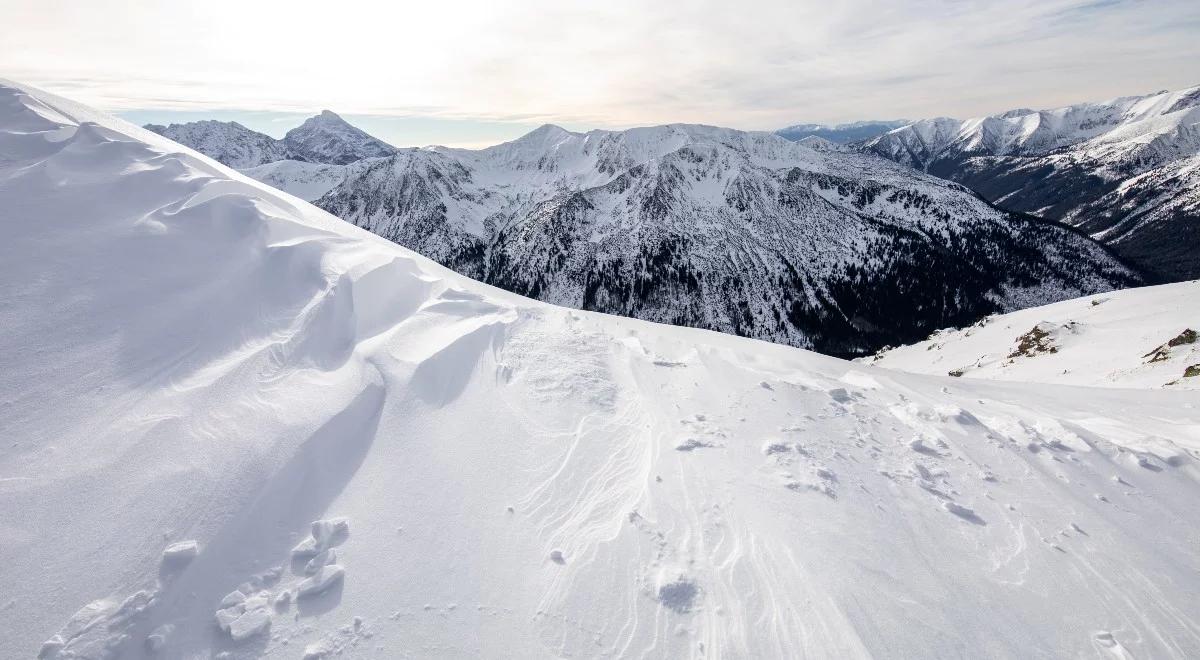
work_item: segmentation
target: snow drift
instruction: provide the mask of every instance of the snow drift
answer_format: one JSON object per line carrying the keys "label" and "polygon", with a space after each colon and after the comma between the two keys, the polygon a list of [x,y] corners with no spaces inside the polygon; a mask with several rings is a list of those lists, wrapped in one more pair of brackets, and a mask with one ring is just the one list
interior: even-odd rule
{"label": "snow drift", "polygon": [[444,657],[1045,657],[1082,656],[1194,657],[1200,653],[1197,473],[1200,421],[1194,393],[1008,384],[903,374],[746,339],[550,307],[480,285],[140,129],[11,82],[0,87],[0,377],[0,585],[0,656],[61,658]]}

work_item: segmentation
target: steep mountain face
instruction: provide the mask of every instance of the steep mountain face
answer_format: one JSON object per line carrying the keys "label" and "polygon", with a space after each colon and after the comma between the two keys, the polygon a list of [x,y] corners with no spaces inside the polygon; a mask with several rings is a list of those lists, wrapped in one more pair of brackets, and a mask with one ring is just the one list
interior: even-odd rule
{"label": "steep mountain face", "polygon": [[0,657],[84,660],[191,658],[839,658],[1017,658],[1200,658],[1197,622],[1200,420],[1194,392],[1047,386],[907,374],[744,339],[549,306],[480,284],[145,131],[37,90],[0,82],[0,402],[0,549]]}
{"label": "steep mountain face", "polygon": [[[249,169],[284,160],[299,161],[303,163],[344,165],[364,158],[385,156],[395,153],[396,149],[349,124],[333,112],[326,110],[288,132],[281,141],[250,129],[235,122],[203,121],[165,126],[150,124],[145,128],[204,154],[225,165],[239,169]],[[320,172],[327,177],[331,170],[293,165],[291,176],[310,180]]]}
{"label": "steep mountain face", "polygon": [[289,157],[288,150],[283,143],[265,134],[254,131],[236,122],[205,120],[201,121],[166,126],[149,124],[145,128],[202,153],[227,166],[240,169],[253,167]]}
{"label": "steep mountain face", "polygon": [[909,124],[908,120],[886,120],[884,121],[863,121],[832,125],[816,124],[798,124],[774,131],[776,134],[789,140],[798,142],[810,137],[816,137],[824,139],[835,144],[845,144],[869,139]]}
{"label": "steep mountain face", "polygon": [[387,156],[396,152],[395,148],[373,137],[348,123],[335,113],[326,110],[308,119],[299,126],[289,131],[282,140],[292,159],[316,163],[345,164],[366,158]]}
{"label": "steep mountain face", "polygon": [[430,257],[466,275],[527,296],[565,306],[715,330],[839,354],[859,354],[890,344],[920,339],[938,327],[968,323],[984,315],[1127,285],[1138,280],[1098,245],[1062,227],[997,211],[961,187],[867,155],[816,151],[772,135],[693,125],[671,125],[618,132],[573,133],[549,125],[513,142],[478,151],[437,148],[407,151],[346,166],[345,180],[314,202],[323,209]]}
{"label": "steep mountain face", "polygon": [[1084,230],[1159,280],[1200,278],[1200,251],[1193,249],[1200,237],[1200,194],[1195,173],[1200,157],[1200,87],[1188,89],[1043,111],[1015,110],[999,115],[962,121],[945,118],[921,121],[855,145],[855,147],[966,185],[1002,207],[1065,222]]}

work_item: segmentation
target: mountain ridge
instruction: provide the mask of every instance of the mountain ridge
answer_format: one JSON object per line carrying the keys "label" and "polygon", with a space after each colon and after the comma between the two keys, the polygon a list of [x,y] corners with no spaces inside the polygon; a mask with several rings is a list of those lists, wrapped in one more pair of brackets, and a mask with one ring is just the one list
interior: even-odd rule
{"label": "mountain ridge", "polygon": [[[475,151],[438,148],[411,151],[350,166],[343,181],[315,201],[318,206],[476,278],[525,295],[569,306],[730,332],[842,354],[884,344],[893,326],[908,339],[969,311],[1052,299],[1058,282],[1067,288],[1126,285],[1137,280],[1111,258],[1066,230],[993,210],[966,189],[863,155],[820,152],[773,135],[700,125],[673,124],[616,131],[571,132],[546,126],[511,142]],[[902,271],[913,281],[907,295],[931,297],[914,312],[882,306],[889,284]],[[1030,268],[1046,278],[1039,291],[1016,292],[1033,281]],[[1012,270],[993,269],[982,255],[988,251]],[[1079,262],[1050,255],[1055,249],[1075,253]],[[965,275],[955,281],[942,279],[942,268]],[[918,258],[938,267],[922,274]],[[1047,243],[1044,251],[1030,242],[1035,235]]]}
{"label": "mountain ridge", "polygon": [[892,130],[909,124],[909,120],[866,120],[836,124],[797,124],[773,131],[778,135],[792,141],[799,141],[811,137],[817,137],[825,139],[835,144],[847,144],[869,139]]}
{"label": "mountain ridge", "polygon": [[386,156],[396,152],[397,148],[383,142],[352,125],[331,110],[324,110],[289,131],[280,140],[237,123],[211,120],[166,125],[148,124],[143,127],[211,157],[225,165],[239,169],[248,169],[286,160],[318,164],[345,165],[365,158]]}
{"label": "mountain ridge", "polygon": [[[367,158],[343,166],[279,161],[243,171],[467,275],[528,296],[567,306],[723,331],[845,355],[867,354],[884,345],[917,340],[938,327],[967,322],[989,313],[1137,283],[1141,278],[1091,241],[1076,239],[1075,232],[991,208],[966,188],[810,138],[797,144],[775,134],[692,124],[572,132],[549,123],[511,141],[477,150],[436,147],[398,150],[385,158]],[[889,301],[906,297],[921,301],[907,308]]]}
{"label": "mountain ridge", "polygon": [[963,183],[1004,208],[1045,217],[1081,228],[1160,281],[1200,278],[1200,258],[1192,248],[1200,239],[1200,183],[1193,174],[1200,163],[1200,86],[1139,96],[1125,96],[1098,103],[1083,103],[1050,110],[1018,110],[965,120],[944,118],[924,120],[853,145],[856,149],[888,158],[926,172]]}

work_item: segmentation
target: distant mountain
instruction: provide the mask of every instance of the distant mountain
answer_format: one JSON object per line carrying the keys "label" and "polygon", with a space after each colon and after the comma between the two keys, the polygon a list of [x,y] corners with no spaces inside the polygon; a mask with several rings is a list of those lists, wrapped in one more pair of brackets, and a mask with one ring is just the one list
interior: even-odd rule
{"label": "distant mountain", "polygon": [[240,169],[289,158],[287,147],[280,141],[235,122],[204,120],[167,126],[148,124],[145,128],[206,155],[230,167]]}
{"label": "distant mountain", "polygon": [[809,137],[819,137],[835,144],[844,144],[869,139],[908,124],[908,120],[885,120],[883,121],[861,121],[834,125],[814,124],[800,124],[787,127],[774,132],[780,136],[792,141],[800,141]]}
{"label": "distant mountain", "polygon": [[287,133],[282,141],[287,148],[291,159],[317,163],[346,164],[365,158],[388,156],[396,152],[396,148],[377,139],[348,123],[335,113],[325,110]]}
{"label": "distant mountain", "polygon": [[964,120],[941,118],[920,121],[854,145],[858,149],[885,157],[935,175],[963,183],[1004,208],[1062,221],[1081,228],[1160,281],[1200,278],[1200,142],[1200,86],[1183,90],[1080,104],[1052,110],[1015,110],[993,116]]}
{"label": "distant mountain", "polygon": [[[548,124],[512,142],[477,151],[445,148],[390,150],[390,155],[335,163],[372,147],[331,113],[308,121],[282,141],[292,154],[335,162],[280,161],[244,168],[243,172],[469,276],[521,294],[562,305],[754,337],[842,355],[859,355],[889,344],[916,341],[939,327],[967,324],[985,315],[1133,284],[1138,278],[1091,240],[1059,226],[998,211],[961,187],[811,135],[796,144],[776,135],[688,124],[577,134]],[[347,152],[328,145],[360,145]]]}
{"label": "distant mountain", "polygon": [[888,344],[918,340],[940,326],[966,324],[986,314],[1124,286],[1138,279],[1093,241],[1059,226],[998,211],[961,187],[872,156],[810,149],[772,134],[690,125],[672,125],[615,132],[572,133],[552,125],[543,127],[515,141],[477,151],[440,148],[410,150],[345,166],[345,178],[314,202],[331,213],[432,258],[464,274],[521,294],[566,306],[716,330],[840,354],[861,354]]}
{"label": "distant mountain", "polygon": [[373,137],[348,123],[335,113],[325,110],[287,133],[282,141],[252,130],[236,122],[223,122],[210,120],[165,126],[149,124],[145,128],[202,153],[230,167],[245,169],[285,160],[342,165],[365,158],[386,156],[396,152],[395,148]]}

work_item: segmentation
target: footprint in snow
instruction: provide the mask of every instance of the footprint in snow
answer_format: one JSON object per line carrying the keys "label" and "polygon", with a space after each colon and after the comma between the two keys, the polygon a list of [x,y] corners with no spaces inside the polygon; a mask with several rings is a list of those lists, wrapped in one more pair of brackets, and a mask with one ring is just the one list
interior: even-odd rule
{"label": "footprint in snow", "polygon": [[949,512],[969,522],[979,525],[984,525],[988,524],[983,519],[978,516],[972,508],[962,505],[950,500],[943,501],[943,508]]}
{"label": "footprint in snow", "polygon": [[702,448],[712,448],[718,446],[712,443],[694,438],[689,438],[684,441],[675,447],[675,450],[683,452],[690,452]]}

